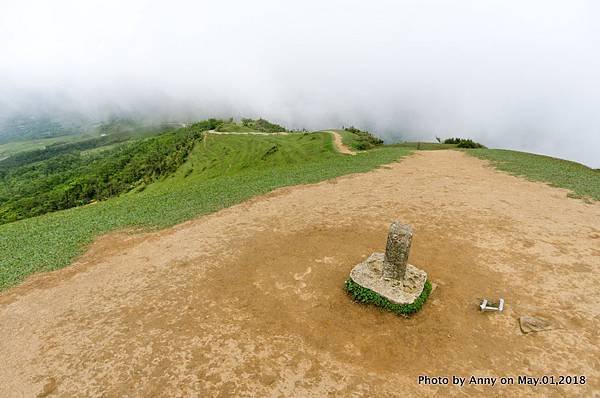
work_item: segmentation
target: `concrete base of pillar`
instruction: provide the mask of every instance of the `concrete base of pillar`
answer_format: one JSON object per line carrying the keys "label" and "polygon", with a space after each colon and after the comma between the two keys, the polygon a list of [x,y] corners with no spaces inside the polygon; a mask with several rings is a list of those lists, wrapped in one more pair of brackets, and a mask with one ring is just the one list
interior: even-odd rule
{"label": "concrete base of pillar", "polygon": [[400,280],[383,277],[383,273],[384,253],[373,253],[367,260],[354,267],[350,274],[351,280],[357,284],[363,287],[371,290],[393,303],[402,305],[411,304],[420,296],[423,291],[427,277],[427,273],[410,264],[407,264],[406,271],[404,278]]}

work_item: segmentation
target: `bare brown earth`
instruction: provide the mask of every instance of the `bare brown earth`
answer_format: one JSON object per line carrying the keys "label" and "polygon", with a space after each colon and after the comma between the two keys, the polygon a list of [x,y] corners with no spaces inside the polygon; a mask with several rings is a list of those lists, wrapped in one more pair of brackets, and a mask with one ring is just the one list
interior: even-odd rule
{"label": "bare brown earth", "polygon": [[[0,397],[23,396],[310,396],[424,396],[438,394],[445,396],[595,396],[600,388],[600,305],[600,205],[567,198],[565,191],[498,172],[482,161],[455,151],[422,152],[373,172],[344,177],[314,185],[286,188],[161,232],[140,235],[112,234],[99,239],[71,268],[31,277],[26,283],[0,294]],[[415,232],[410,262],[426,270],[438,287],[420,313],[408,319],[353,303],[344,293],[342,285],[352,267],[372,252],[383,250],[389,222],[396,219],[413,224]],[[418,385],[417,376],[586,375],[587,383],[582,386],[491,386],[445,387]],[[544,316],[560,324],[560,329],[525,335],[519,331],[518,317],[524,315]],[[501,314],[479,313],[478,299],[505,297],[507,310]]]}

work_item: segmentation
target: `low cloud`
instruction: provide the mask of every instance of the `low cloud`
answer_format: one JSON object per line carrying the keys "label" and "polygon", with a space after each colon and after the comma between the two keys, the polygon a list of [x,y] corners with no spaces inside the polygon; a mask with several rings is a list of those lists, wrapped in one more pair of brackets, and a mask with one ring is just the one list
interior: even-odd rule
{"label": "low cloud", "polygon": [[467,136],[494,147],[512,148],[564,157],[600,168],[600,28],[600,7],[594,1],[327,1],[281,2],[277,1],[163,2],[137,1],[7,1],[0,4],[0,113],[7,115],[17,112],[77,112],[98,118],[120,112],[165,118],[198,118],[208,116],[262,116],[296,128],[321,128],[350,124],[375,130],[388,141]]}

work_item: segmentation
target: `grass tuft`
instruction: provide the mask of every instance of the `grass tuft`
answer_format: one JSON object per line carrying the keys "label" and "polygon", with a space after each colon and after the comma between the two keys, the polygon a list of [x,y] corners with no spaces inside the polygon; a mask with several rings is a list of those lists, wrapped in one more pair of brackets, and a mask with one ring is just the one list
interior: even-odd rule
{"label": "grass tuft", "polygon": [[385,310],[393,312],[399,315],[407,316],[418,312],[424,304],[432,291],[432,286],[429,280],[426,281],[422,292],[418,298],[412,304],[396,304],[391,302],[377,293],[356,283],[350,278],[345,283],[345,289],[350,296],[357,302],[365,304],[372,304]]}

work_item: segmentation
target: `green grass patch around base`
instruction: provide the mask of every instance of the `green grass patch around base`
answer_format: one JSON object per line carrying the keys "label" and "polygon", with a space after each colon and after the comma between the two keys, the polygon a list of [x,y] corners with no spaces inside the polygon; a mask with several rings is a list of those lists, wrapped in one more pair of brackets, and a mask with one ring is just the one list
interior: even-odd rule
{"label": "green grass patch around base", "polygon": [[494,149],[471,149],[464,152],[479,158],[491,161],[492,165],[498,169],[516,175],[524,177],[530,180],[545,182],[553,186],[567,189],[573,192],[567,196],[579,198],[590,198],[594,200],[600,200],[600,171],[575,162],[546,156],[510,150]]}
{"label": "green grass patch around base", "polygon": [[402,315],[407,316],[418,312],[422,307],[428,298],[432,290],[432,286],[429,280],[426,281],[422,292],[418,298],[412,304],[396,304],[391,302],[377,293],[356,283],[350,278],[345,283],[345,291],[357,302],[365,304],[372,304],[382,309],[396,313],[398,315]]}

